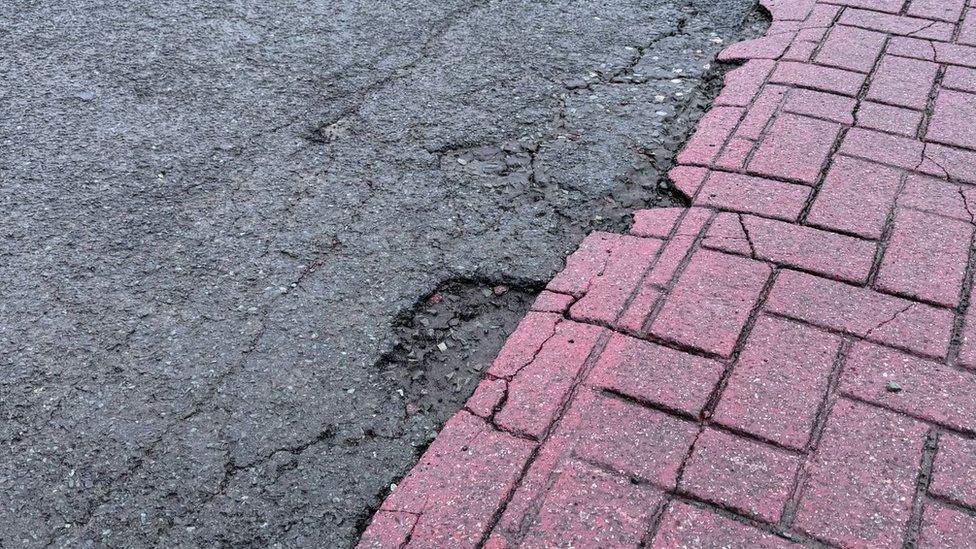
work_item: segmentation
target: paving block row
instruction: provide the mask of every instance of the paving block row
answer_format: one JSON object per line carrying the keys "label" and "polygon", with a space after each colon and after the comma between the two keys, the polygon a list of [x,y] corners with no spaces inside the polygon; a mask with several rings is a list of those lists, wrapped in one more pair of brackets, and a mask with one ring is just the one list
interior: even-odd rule
{"label": "paving block row", "polygon": [[726,75],[726,85],[681,154],[669,178],[691,206],[638,211],[628,234],[592,233],[582,242],[512,334],[462,411],[449,421],[418,463],[382,504],[362,538],[362,547],[703,547],[726,546],[797,547],[816,543],[840,547],[969,546],[976,535],[976,307],[970,307],[976,189],[976,4],[959,0],[762,0],[774,17],[766,37],[729,46],[720,58],[746,62]]}

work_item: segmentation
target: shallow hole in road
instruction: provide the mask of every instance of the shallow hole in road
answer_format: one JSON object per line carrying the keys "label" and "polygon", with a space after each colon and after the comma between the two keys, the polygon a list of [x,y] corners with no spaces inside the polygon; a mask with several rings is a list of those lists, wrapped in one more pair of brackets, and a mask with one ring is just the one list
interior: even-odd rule
{"label": "shallow hole in road", "polygon": [[453,280],[441,284],[435,291],[421,299],[413,308],[403,313],[393,326],[399,343],[384,359],[380,366],[385,375],[395,382],[407,403],[407,413],[422,413],[438,424],[442,424],[459,409],[471,394],[487,368],[533,302],[540,288],[512,285],[499,282]]}

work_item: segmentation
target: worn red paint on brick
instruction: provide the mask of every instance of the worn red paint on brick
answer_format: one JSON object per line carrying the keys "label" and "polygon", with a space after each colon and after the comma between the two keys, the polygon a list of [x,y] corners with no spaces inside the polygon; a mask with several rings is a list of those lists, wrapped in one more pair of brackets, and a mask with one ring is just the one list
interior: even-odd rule
{"label": "worn red paint on brick", "polygon": [[959,123],[960,120],[976,120],[976,94],[947,90],[942,90],[936,99],[934,113],[930,122],[926,136],[927,140],[954,146],[976,149],[976,125]]}

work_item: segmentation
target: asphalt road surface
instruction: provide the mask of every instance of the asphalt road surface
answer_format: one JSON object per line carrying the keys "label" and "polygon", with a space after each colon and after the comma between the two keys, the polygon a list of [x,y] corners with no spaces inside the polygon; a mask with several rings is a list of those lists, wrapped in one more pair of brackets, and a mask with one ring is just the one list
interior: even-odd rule
{"label": "asphalt road surface", "polygon": [[444,418],[453,412],[540,285],[561,267],[563,258],[593,228],[621,229],[634,208],[676,203],[661,180],[672,156],[717,87],[714,55],[724,44],[764,28],[751,0],[446,0],[441,2],[129,0],[43,2],[8,0],[0,5],[0,514],[0,547],[348,546],[354,543],[376,504],[409,468]]}

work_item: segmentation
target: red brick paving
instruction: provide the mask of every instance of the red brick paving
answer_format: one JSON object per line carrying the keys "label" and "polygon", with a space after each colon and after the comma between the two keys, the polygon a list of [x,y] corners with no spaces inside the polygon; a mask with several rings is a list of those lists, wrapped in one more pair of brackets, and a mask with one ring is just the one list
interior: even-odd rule
{"label": "red brick paving", "polygon": [[762,0],[775,18],[768,37],[733,45],[721,55],[747,61],[726,76],[726,86],[679,157],[670,179],[693,207],[639,211],[628,236],[597,232],[587,237],[516,329],[467,404],[444,428],[417,465],[384,502],[361,539],[362,547],[790,547],[798,544],[849,547],[976,546],[976,308],[972,306],[976,152],[976,2],[960,0]]}

